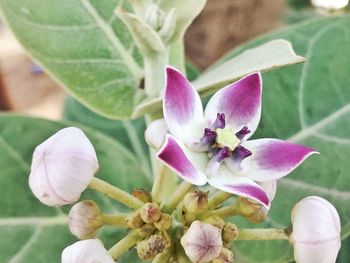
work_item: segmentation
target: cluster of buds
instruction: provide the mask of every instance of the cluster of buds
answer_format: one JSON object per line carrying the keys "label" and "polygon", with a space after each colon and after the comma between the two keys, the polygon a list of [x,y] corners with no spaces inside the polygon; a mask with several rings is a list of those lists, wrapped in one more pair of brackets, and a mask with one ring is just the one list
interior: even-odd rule
{"label": "cluster of buds", "polygon": [[[161,127],[164,132],[171,131],[181,138],[183,143],[170,135],[153,140],[154,130],[146,132],[146,137],[150,144],[158,148],[158,158],[164,162],[163,168],[180,175],[184,180],[166,200],[159,199],[159,191],[164,191],[160,178],[155,184],[151,194],[145,190],[137,189],[130,194],[95,177],[99,166],[95,150],[88,138],[80,129],[71,127],[61,130],[37,147],[34,154],[29,184],[35,196],[43,203],[52,206],[59,206],[76,203],[69,213],[69,227],[72,233],[81,240],[66,248],[62,254],[62,263],[100,263],[113,262],[130,249],[135,248],[138,255],[142,260],[154,260],[154,262],[172,262],[183,256],[190,262],[201,262],[228,263],[234,261],[234,255],[230,247],[235,240],[280,239],[288,239],[294,247],[295,259],[297,263],[312,263],[317,262],[334,263],[340,247],[340,221],[336,210],[329,202],[319,197],[309,197],[297,203],[292,213],[292,227],[285,229],[239,229],[236,225],[225,221],[230,216],[241,216],[253,223],[259,223],[265,220],[276,191],[276,180],[294,169],[306,158],[315,152],[313,149],[283,141],[265,139],[248,142],[244,139],[250,132],[246,126],[238,128],[235,134],[225,124],[225,116],[230,116],[218,102],[230,98],[238,103],[237,92],[249,85],[256,87],[250,93],[258,101],[261,93],[260,74],[249,76],[239,83],[224,89],[224,94],[218,94],[208,105],[210,114],[214,119],[214,123],[206,122],[205,135],[198,141],[182,137],[182,121],[198,113],[189,114],[184,109],[180,120],[176,115],[173,99],[170,95],[175,87],[185,86],[180,95],[189,96],[191,103],[199,103],[197,94],[180,74],[173,69],[168,69],[169,87],[166,91],[165,121],[159,121],[149,128]],[[85,188],[96,190],[121,203],[130,208],[131,212],[124,214],[104,214],[95,202],[91,200],[77,202]],[[127,234],[112,247],[108,251],[98,238],[99,230],[105,225],[111,225],[127,229]],[[194,185],[202,186],[207,183],[220,190],[214,192],[202,190]],[[257,126],[257,116],[246,124]],[[268,176],[272,180],[261,181],[257,180]],[[259,114],[256,104],[252,114]],[[229,200],[234,194],[238,196],[235,201]],[[262,159],[268,163],[267,167],[260,163]],[[217,107],[225,113],[217,114]],[[232,105],[223,101],[225,107]],[[280,154],[276,160],[273,154]],[[192,109],[202,105],[193,105]]]}

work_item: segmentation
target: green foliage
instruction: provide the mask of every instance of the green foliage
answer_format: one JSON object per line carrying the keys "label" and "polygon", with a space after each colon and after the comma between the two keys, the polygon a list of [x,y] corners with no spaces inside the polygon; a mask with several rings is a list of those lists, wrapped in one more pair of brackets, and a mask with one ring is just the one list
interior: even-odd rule
{"label": "green foliage", "polygon": [[[66,122],[55,122],[39,119],[7,114],[0,114],[0,164],[2,168],[0,176],[1,195],[0,206],[0,232],[3,237],[0,242],[0,262],[18,262],[22,263],[37,262],[60,262],[60,254],[63,248],[76,240],[69,232],[65,214],[68,210],[68,206],[62,209],[56,208],[50,208],[40,203],[32,194],[27,184],[32,154],[36,146],[60,129],[74,124]],[[130,191],[135,188],[140,187],[150,189],[150,182],[133,154],[118,142],[103,134],[91,128],[82,128],[95,146],[101,169],[97,176],[125,190]],[[118,203],[88,189],[82,198],[90,198],[96,201],[102,208],[104,212],[110,213],[126,209]],[[107,247],[111,246],[123,236],[125,231],[118,229],[107,228],[102,230],[102,239],[106,241]],[[130,262],[126,258],[124,262]]]}
{"label": "green foliage", "polygon": [[8,23],[21,43],[38,62],[43,67],[75,97],[81,102],[100,114],[115,119],[124,119],[130,116],[136,103],[142,92],[139,88],[143,75],[142,60],[126,27],[113,13],[115,8],[125,2],[121,0],[83,0],[79,1],[71,0],[62,1],[50,0],[0,0],[0,8]]}
{"label": "green foliage", "polygon": [[[316,195],[322,196],[335,205],[341,217],[342,227],[342,236],[345,240],[350,235],[350,178],[349,174],[350,166],[349,158],[350,152],[350,80],[349,76],[350,66],[348,59],[350,55],[350,16],[313,20],[309,21],[265,36],[247,43],[231,53],[226,60],[237,55],[243,50],[259,45],[271,39],[282,38],[290,41],[298,54],[305,56],[307,61],[303,64],[280,69],[263,74],[264,85],[263,90],[263,105],[262,120],[254,138],[269,137],[285,139],[313,147],[322,154],[310,158],[298,169],[286,178],[279,181],[277,195],[273,203],[267,222],[264,226],[271,226],[275,227],[290,226],[290,212],[294,204],[305,196]],[[274,263],[287,262],[292,259],[291,246],[286,242],[279,241],[273,242],[260,242],[237,242],[236,246],[237,254],[242,257],[240,262],[265,262]],[[349,262],[348,243],[344,241],[338,262]],[[240,226],[246,225],[243,221],[238,220]]]}

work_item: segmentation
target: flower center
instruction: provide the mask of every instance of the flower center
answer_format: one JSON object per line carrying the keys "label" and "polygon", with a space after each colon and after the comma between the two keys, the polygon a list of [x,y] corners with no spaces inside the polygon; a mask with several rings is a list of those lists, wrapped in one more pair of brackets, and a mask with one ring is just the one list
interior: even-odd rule
{"label": "flower center", "polygon": [[220,148],[228,147],[229,150],[234,151],[235,148],[240,144],[240,140],[237,137],[230,129],[226,128],[223,129],[219,128],[215,130],[215,131],[217,135],[216,140],[216,146],[218,146]]}

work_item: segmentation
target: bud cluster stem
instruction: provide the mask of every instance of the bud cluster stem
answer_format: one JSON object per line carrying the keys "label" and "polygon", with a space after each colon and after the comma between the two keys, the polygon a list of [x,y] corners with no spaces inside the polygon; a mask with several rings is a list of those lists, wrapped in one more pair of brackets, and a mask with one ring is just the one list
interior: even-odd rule
{"label": "bud cluster stem", "polygon": [[144,203],[130,194],[98,178],[94,177],[89,186],[89,188],[96,190],[102,193],[103,193],[111,198],[116,200],[125,205],[133,209],[137,209],[141,207]]}
{"label": "bud cluster stem", "polygon": [[128,214],[113,214],[109,215],[106,214],[102,215],[102,222],[107,225],[114,225],[122,227],[128,227],[128,225],[126,221],[126,218],[130,215]]}
{"label": "bud cluster stem", "polygon": [[212,195],[209,199],[208,205],[208,209],[213,209],[215,208],[231,197],[232,195],[231,193],[220,191],[218,191]]}
{"label": "bud cluster stem", "polygon": [[192,188],[192,184],[186,181],[184,181],[179,185],[178,185],[177,189],[174,193],[167,201],[162,207],[162,211],[169,213],[171,213],[183,199],[187,192],[188,193]]}
{"label": "bud cluster stem", "polygon": [[239,234],[236,240],[288,240],[289,238],[289,233],[288,229],[279,229],[275,228],[265,229],[255,228],[257,229],[239,229]]}
{"label": "bud cluster stem", "polygon": [[132,247],[139,241],[143,238],[142,237],[138,235],[137,231],[133,230],[111,248],[109,249],[108,253],[115,259],[119,258],[120,256],[126,252]]}

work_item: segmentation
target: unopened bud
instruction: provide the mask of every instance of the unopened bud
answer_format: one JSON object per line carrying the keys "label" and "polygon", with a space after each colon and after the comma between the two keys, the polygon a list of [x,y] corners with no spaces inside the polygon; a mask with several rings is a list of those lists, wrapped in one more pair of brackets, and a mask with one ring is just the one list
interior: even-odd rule
{"label": "unopened bud", "polygon": [[225,223],[225,224],[222,231],[222,236],[223,240],[229,242],[237,238],[239,234],[239,231],[236,225],[231,223]]}
{"label": "unopened bud", "polygon": [[147,237],[154,233],[155,229],[156,230],[154,226],[150,224],[144,224],[144,225],[137,229],[138,235],[140,235],[142,237]]}
{"label": "unopened bud", "polygon": [[250,216],[246,216],[245,218],[252,223],[257,224],[262,222],[266,220],[268,212],[268,210],[266,209],[267,208],[262,206],[258,209],[252,214]]}
{"label": "unopened bud", "polygon": [[141,207],[140,210],[140,215],[142,219],[145,223],[152,223],[156,222],[160,219],[161,213],[160,207],[155,203],[147,203]]}
{"label": "unopened bud", "polygon": [[181,244],[184,249],[186,254],[192,262],[208,262],[218,257],[222,248],[223,243],[221,236],[221,231],[219,228],[215,227],[210,224],[203,223],[199,221],[194,221],[188,230],[185,234],[181,239]]}
{"label": "unopened bud", "polygon": [[233,263],[234,259],[234,255],[232,251],[226,248],[222,248],[222,249],[219,256],[212,261],[212,263]]}
{"label": "unopened bud", "polygon": [[220,229],[221,231],[223,228],[225,223],[224,220],[220,217],[216,215],[208,217],[203,220],[204,223],[210,224]]}
{"label": "unopened bud", "polygon": [[104,247],[101,241],[97,239],[90,239],[88,240],[79,241],[65,248],[62,253],[61,260],[62,263],[114,263],[113,258],[109,255],[107,250]]}
{"label": "unopened bud", "polygon": [[138,210],[137,210],[126,218],[126,221],[129,227],[132,228],[137,229],[144,225],[144,221],[142,219],[140,215],[140,211]]}
{"label": "unopened bud", "polygon": [[41,144],[37,146],[34,152],[29,180],[29,186],[36,197],[43,203],[49,206],[60,206],[74,203],[79,199],[83,191],[88,187],[99,167],[98,161],[94,147],[84,133],[80,129],[73,127],[69,127],[59,131]]}
{"label": "unopened bud", "polygon": [[154,258],[159,254],[165,249],[165,241],[161,235],[152,235],[146,240],[144,240],[138,243],[136,249],[137,249],[137,253],[140,259],[145,260],[150,260]]}
{"label": "unopened bud", "polygon": [[156,149],[160,149],[163,144],[165,140],[166,135],[168,132],[168,127],[164,119],[159,119],[150,123],[145,132],[145,139],[148,145],[153,148]]}
{"label": "unopened bud", "polygon": [[208,204],[208,194],[205,192],[201,191],[197,189],[194,189],[185,195],[184,200],[184,206],[187,211],[191,213],[201,213],[207,208]]}
{"label": "unopened bud", "polygon": [[294,258],[297,263],[308,263],[321,262],[332,263],[336,262],[337,255],[341,245],[341,240],[340,236],[341,226],[339,216],[333,205],[323,198],[315,196],[310,196],[297,203],[293,209],[291,218],[293,227],[293,231],[290,237],[290,242],[294,247]]}
{"label": "unopened bud", "polygon": [[237,209],[240,215],[241,215],[244,217],[249,217],[262,207],[262,205],[258,203],[243,197],[239,197],[237,201]]}
{"label": "unopened bud", "polygon": [[151,195],[143,189],[136,189],[132,191],[132,195],[138,199],[145,203],[150,202],[151,202]]}
{"label": "unopened bud", "polygon": [[162,231],[165,230],[169,229],[169,228],[171,225],[172,221],[172,217],[170,215],[163,213],[162,213],[159,221],[154,223],[154,226],[158,229]]}
{"label": "unopened bud", "polygon": [[164,17],[161,29],[159,31],[159,36],[166,42],[167,42],[171,39],[174,34],[176,28],[177,16],[175,8],[172,8]]}
{"label": "unopened bud", "polygon": [[99,229],[102,224],[102,218],[101,211],[95,202],[89,200],[85,200],[74,205],[71,209],[69,215],[69,229],[77,238],[82,239],[89,239],[95,237]]}

